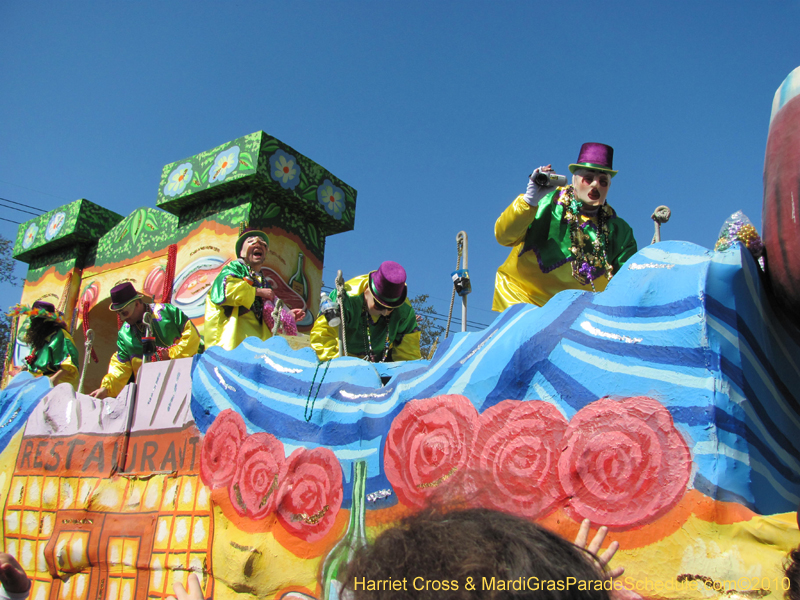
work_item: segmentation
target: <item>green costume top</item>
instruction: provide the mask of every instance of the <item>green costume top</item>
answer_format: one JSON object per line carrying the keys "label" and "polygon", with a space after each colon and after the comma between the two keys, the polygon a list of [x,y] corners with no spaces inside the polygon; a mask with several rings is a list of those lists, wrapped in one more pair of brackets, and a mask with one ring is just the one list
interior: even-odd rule
{"label": "green costume top", "polygon": [[[389,343],[389,352],[386,361],[416,360],[421,358],[420,343],[420,332],[417,325],[415,311],[408,300],[387,316],[382,316],[375,320],[368,313],[363,295],[368,285],[370,275],[362,275],[346,282],[343,300],[346,348],[349,356],[366,357],[371,343],[374,360],[379,361],[383,359],[387,338]],[[310,335],[311,345],[321,362],[338,356],[338,329],[329,326],[324,315],[320,315],[315,322]],[[336,290],[329,295],[336,305]],[[367,333],[367,323],[369,323],[369,337]]]}
{"label": "green costume top", "polygon": [[[190,357],[201,351],[202,341],[196,328],[190,319],[178,308],[170,304],[149,304],[145,311],[153,313],[152,332],[157,348],[157,360],[161,360]],[[117,350],[111,358],[108,374],[103,378],[101,386],[107,389],[110,396],[116,397],[132,376],[137,373],[142,363],[143,353],[142,339],[145,329],[144,324],[133,326],[125,322],[118,333]]]}
{"label": "green costume top", "polygon": [[66,330],[60,329],[50,335],[42,349],[32,352],[26,360],[25,368],[35,376],[45,376],[49,377],[61,370],[65,373],[60,382],[68,382],[76,389],[79,381],[78,368],[79,362],[77,349],[71,336]]}
{"label": "green costume top", "polygon": [[263,299],[256,296],[256,289],[270,287],[265,278],[259,273],[254,272],[241,258],[225,265],[216,278],[206,298],[206,306],[204,332],[206,347],[219,346],[229,350],[236,348],[245,338],[253,336],[263,341],[271,337],[271,331],[263,319]]}
{"label": "green costume top", "polygon": [[[576,259],[571,249],[572,241],[568,216],[569,188],[557,188],[539,201],[538,206],[530,206],[520,194],[501,215],[495,224],[495,235],[500,244],[513,247],[507,259],[497,271],[493,310],[502,311],[516,303],[529,303],[543,306],[554,294],[567,289],[592,290],[592,285],[585,276],[580,281],[573,276],[572,262]],[[605,255],[612,268],[612,276],[638,250],[632,228],[606,203],[602,208],[608,231]],[[590,217],[580,214],[580,233],[584,240],[584,250],[590,251],[598,235],[598,216]],[[610,276],[603,267],[592,268],[594,290],[604,291]]]}

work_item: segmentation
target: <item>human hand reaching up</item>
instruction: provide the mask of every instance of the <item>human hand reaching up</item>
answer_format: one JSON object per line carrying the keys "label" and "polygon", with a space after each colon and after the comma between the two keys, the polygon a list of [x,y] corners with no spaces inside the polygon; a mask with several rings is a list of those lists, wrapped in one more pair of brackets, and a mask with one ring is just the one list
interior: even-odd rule
{"label": "human hand reaching up", "polygon": [[173,583],[173,589],[175,593],[175,596],[168,596],[166,600],[179,600],[204,600],[203,594],[199,578],[195,573],[191,573],[188,578],[188,592],[181,583],[177,581]]}

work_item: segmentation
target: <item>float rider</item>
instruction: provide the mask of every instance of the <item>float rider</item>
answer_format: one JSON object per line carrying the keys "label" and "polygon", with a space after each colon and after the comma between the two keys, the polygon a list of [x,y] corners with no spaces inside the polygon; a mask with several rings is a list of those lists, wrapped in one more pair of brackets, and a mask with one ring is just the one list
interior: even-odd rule
{"label": "float rider", "polygon": [[502,311],[514,304],[527,303],[543,306],[555,293],[569,289],[603,291],[610,279],[638,249],[632,229],[606,202],[611,180],[617,173],[613,168],[613,148],[605,144],[585,143],[581,148],[577,162],[568,166],[572,175],[572,186],[558,187],[537,185],[533,178],[539,173],[553,173],[551,164],[535,170],[529,179],[526,193],[519,195],[501,215],[495,225],[495,237],[501,245],[512,247],[510,254],[497,271],[493,307],[494,311]]}
{"label": "float rider", "polygon": [[104,377],[99,388],[89,395],[97,398],[116,397],[133,376],[137,374],[142,363],[145,349],[142,339],[146,329],[143,320],[145,313],[152,314],[152,335],[155,339],[155,354],[152,360],[164,360],[190,357],[202,351],[202,340],[193,322],[178,308],[170,304],[145,303],[142,296],[129,281],[116,286],[110,291],[111,301],[110,310],[116,312],[124,322],[118,333],[117,340],[117,351],[111,356],[108,372]]}
{"label": "float rider", "polygon": [[[344,312],[345,343],[348,355],[360,357],[372,362],[415,360],[421,358],[419,330],[414,309],[407,298],[406,271],[397,262],[387,261],[380,265],[379,269],[347,281],[344,286],[343,308]],[[320,361],[329,360],[339,355],[338,328],[329,326],[324,315],[320,315],[314,324],[310,335],[311,345]],[[337,305],[337,298],[335,290],[330,296]]]}
{"label": "float rider", "polygon": [[[243,233],[236,241],[235,248],[237,259],[226,264],[216,278],[206,298],[204,336],[206,347],[217,346],[232,350],[248,337],[256,337],[263,341],[271,337],[271,332],[263,316],[264,302],[277,299],[262,271],[269,249],[269,238],[262,230],[251,230]],[[303,309],[290,309],[296,320],[300,321],[306,315]]]}
{"label": "float rider", "polygon": [[67,382],[77,389],[79,378],[78,367],[79,363],[78,352],[73,339],[68,331],[62,316],[51,303],[36,300],[31,307],[20,305],[15,306],[9,316],[29,316],[27,331],[24,335],[24,340],[31,350],[30,354],[25,358],[24,368],[35,376],[48,376],[53,386]]}

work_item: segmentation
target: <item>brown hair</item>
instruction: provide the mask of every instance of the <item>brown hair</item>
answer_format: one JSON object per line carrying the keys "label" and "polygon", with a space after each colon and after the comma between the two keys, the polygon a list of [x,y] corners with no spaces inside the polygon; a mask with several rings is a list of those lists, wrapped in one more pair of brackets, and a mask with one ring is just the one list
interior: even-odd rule
{"label": "brown hair", "polygon": [[29,321],[28,327],[24,337],[24,342],[33,349],[37,351],[44,347],[49,337],[55,332],[61,329],[67,329],[64,325],[55,321],[41,317],[31,317]]}
{"label": "brown hair", "polygon": [[785,600],[800,600],[800,546],[791,551],[784,562],[786,576],[789,580],[789,589],[785,591],[784,596]]}
{"label": "brown hair", "polygon": [[[372,545],[360,548],[347,568],[343,584],[344,594],[356,599],[404,600],[410,598],[423,600],[522,599],[552,600],[587,599],[608,600],[611,594],[602,587],[603,573],[590,554],[546,529],[519,517],[486,509],[469,509],[446,512],[428,509],[405,519],[398,525],[381,533]],[[404,588],[396,590],[384,583],[381,590],[369,591],[367,583],[387,580],[405,582]],[[580,581],[587,589],[579,590]],[[475,589],[470,589],[468,577]]]}

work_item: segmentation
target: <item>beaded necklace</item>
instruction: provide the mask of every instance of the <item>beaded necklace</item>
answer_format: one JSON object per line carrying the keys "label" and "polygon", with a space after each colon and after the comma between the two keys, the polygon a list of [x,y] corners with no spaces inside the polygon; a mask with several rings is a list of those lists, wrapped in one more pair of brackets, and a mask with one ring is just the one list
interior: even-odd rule
{"label": "beaded necklace", "polygon": [[[244,276],[244,281],[258,289],[263,288],[264,284],[263,275],[254,271],[250,266],[241,259],[238,259],[249,269],[249,276]],[[260,297],[257,294],[253,304],[250,309],[260,325],[263,320],[263,314],[264,300]]]}
{"label": "beaded necklace", "polygon": [[370,326],[371,319],[367,307],[366,300],[364,300],[362,311],[364,317],[365,345],[368,350],[367,357],[366,357],[369,362],[385,362],[389,352],[390,343],[389,334],[388,318],[382,315],[379,318],[378,323],[382,319],[386,319],[386,335],[385,344],[382,357],[380,361],[376,360],[371,343]]}
{"label": "beaded necklace", "polygon": [[[570,251],[576,259],[572,263],[572,276],[583,285],[590,283],[593,291],[596,291],[593,282],[599,275],[595,273],[595,269],[605,269],[608,279],[612,278],[613,269],[607,258],[607,251],[609,232],[607,222],[612,210],[605,204],[599,208],[597,216],[596,237],[593,242],[580,226],[581,203],[575,195],[573,186],[568,186],[565,191],[567,198],[567,209],[564,216],[569,226],[571,247]],[[587,240],[590,244],[591,250],[586,252],[585,247]]]}

